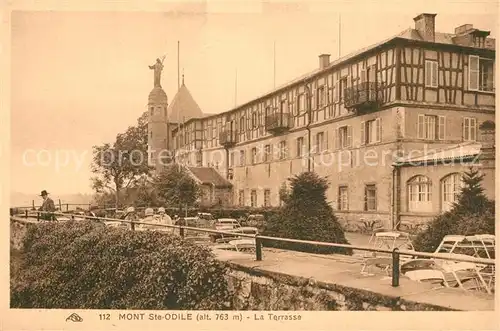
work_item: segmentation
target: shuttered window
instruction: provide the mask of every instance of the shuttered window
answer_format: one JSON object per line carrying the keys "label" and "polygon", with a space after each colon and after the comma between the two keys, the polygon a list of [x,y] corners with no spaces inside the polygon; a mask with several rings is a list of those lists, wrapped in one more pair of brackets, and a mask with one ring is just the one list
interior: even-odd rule
{"label": "shuttered window", "polygon": [[428,87],[434,87],[432,88],[438,87],[438,63],[435,61],[425,61],[425,86]]}

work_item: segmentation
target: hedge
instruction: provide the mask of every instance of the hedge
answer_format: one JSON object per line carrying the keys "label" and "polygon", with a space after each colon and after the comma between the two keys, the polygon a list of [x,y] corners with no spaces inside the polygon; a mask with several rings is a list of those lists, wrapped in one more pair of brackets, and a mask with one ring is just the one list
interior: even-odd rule
{"label": "hedge", "polygon": [[48,223],[30,226],[24,240],[23,256],[18,275],[11,282],[11,308],[101,309],[171,309],[182,310],[187,309],[222,310],[231,308],[231,296],[226,279],[227,266],[216,260],[209,249],[182,240],[176,235],[150,231],[144,232],[136,232],[108,227],[92,221],[67,222],[61,223]]}

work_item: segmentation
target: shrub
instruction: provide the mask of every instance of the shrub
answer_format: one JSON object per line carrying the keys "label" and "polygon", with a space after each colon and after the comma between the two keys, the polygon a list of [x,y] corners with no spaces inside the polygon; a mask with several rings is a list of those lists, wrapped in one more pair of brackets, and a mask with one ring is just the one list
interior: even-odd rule
{"label": "shrub", "polygon": [[457,235],[495,234],[495,210],[494,202],[490,200],[484,195],[481,183],[483,177],[478,170],[472,168],[463,174],[463,179],[464,185],[461,190],[458,200],[451,210],[438,216],[430,223],[426,229],[418,234],[414,241],[414,245],[417,250],[427,252],[434,252],[441,242],[444,236],[452,234]]}
{"label": "shrub", "polygon": [[[343,230],[326,199],[326,191],[328,188],[328,183],[326,179],[320,177],[313,172],[305,172],[290,179],[290,193],[287,197],[284,205],[280,212],[268,220],[264,230],[264,235],[286,238],[335,243],[348,244],[344,234]],[[282,242],[270,241],[265,241],[264,244],[270,247],[275,247],[300,251],[324,254],[335,253],[352,254],[352,250],[347,248],[341,248]]]}
{"label": "shrub", "polygon": [[155,232],[135,232],[107,227],[91,221],[69,222],[59,224],[48,223],[29,227],[24,242],[24,254],[20,274],[13,283],[11,289],[11,307],[16,308],[100,309],[203,309],[209,310],[230,309],[230,295],[225,278],[228,267],[215,260],[211,250],[181,240],[178,236]]}

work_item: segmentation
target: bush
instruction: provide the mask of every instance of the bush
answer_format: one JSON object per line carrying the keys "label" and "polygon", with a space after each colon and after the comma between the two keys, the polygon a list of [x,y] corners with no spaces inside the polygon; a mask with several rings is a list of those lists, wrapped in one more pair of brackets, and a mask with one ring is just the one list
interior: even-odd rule
{"label": "bush", "polygon": [[414,241],[414,245],[415,249],[425,252],[435,252],[445,235],[463,235],[486,234],[495,234],[495,209],[494,202],[486,198],[480,185],[483,178],[479,171],[472,168],[463,174],[464,187],[462,187],[458,201],[451,210],[440,215],[430,222],[426,229],[418,234]]}
{"label": "bush", "polygon": [[[286,199],[285,204],[281,211],[268,220],[264,230],[264,234],[269,236],[305,240],[345,244],[349,244],[346,239],[342,228],[334,214],[326,199],[326,191],[328,188],[328,184],[327,180],[312,172],[305,172],[289,180],[291,184],[290,193]],[[352,254],[352,250],[348,248],[319,246],[307,244],[303,244],[269,241],[264,241],[265,246],[288,249],[306,252],[325,254],[335,253]]]}
{"label": "bush", "polygon": [[178,236],[155,232],[136,232],[106,227],[90,221],[70,222],[57,224],[49,223],[33,226],[28,229],[24,242],[21,270],[11,286],[11,308],[101,309],[202,309],[210,310],[229,309],[231,296],[227,286],[226,277],[227,267],[215,259],[210,250],[181,240]]}

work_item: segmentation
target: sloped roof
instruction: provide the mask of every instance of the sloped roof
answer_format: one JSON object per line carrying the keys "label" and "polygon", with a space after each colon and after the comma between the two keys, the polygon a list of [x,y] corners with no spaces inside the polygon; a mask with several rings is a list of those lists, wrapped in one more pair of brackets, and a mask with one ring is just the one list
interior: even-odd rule
{"label": "sloped roof", "polygon": [[420,155],[411,155],[407,157],[402,158],[394,163],[395,166],[410,165],[419,165],[429,163],[433,163],[446,161],[461,160],[478,156],[481,152],[481,144],[476,142],[469,142],[461,144],[455,145],[445,148],[438,150],[432,150],[426,154],[423,150]]}
{"label": "sloped roof", "polygon": [[213,185],[216,187],[232,187],[231,183],[220,175],[214,168],[206,167],[188,167],[189,171],[203,184]]}
{"label": "sloped roof", "polygon": [[[352,59],[364,53],[397,39],[403,39],[419,41],[425,41],[417,30],[412,28],[408,28],[395,35],[376,43],[359,49],[335,60],[330,62],[328,66],[324,68],[318,68],[289,81],[253,99],[243,103],[232,109],[229,111],[238,109],[254,102],[259,99],[270,95],[295,84],[306,80],[312,78],[318,74],[327,71],[333,67],[337,66],[342,63]],[[455,42],[452,38],[456,36],[455,34],[447,33],[435,32],[435,44],[458,45],[456,46],[468,47]],[[489,50],[495,50],[495,38],[486,38],[486,43],[485,48]]]}
{"label": "sloped roof", "polygon": [[203,117],[203,113],[200,108],[183,82],[180,88],[174,97],[171,103],[167,108],[168,118],[169,123],[183,123],[193,118],[199,118]]}

